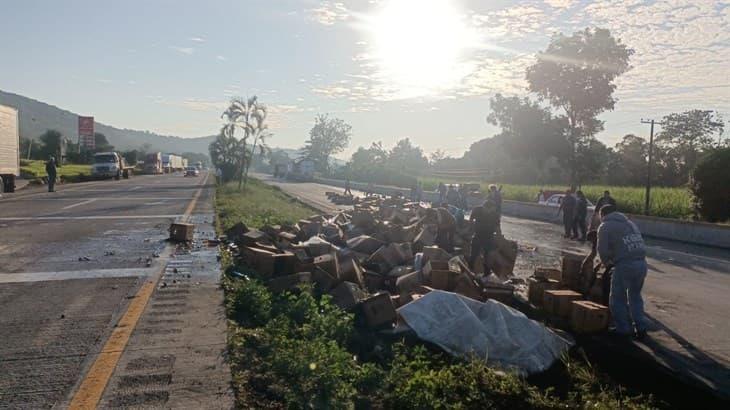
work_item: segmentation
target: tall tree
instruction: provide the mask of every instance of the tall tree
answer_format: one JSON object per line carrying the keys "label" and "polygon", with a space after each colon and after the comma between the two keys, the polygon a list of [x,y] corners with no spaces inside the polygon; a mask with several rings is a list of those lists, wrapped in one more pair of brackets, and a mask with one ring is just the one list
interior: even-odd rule
{"label": "tall tree", "polygon": [[48,157],[52,156],[56,157],[57,162],[61,160],[60,156],[61,152],[61,146],[63,142],[63,136],[61,132],[57,130],[53,129],[49,129],[44,132],[39,138],[41,143],[41,147],[40,151],[42,154],[41,159],[48,159]]}
{"label": "tall tree", "polygon": [[616,100],[613,96],[616,86],[614,82],[616,78],[630,69],[629,60],[634,51],[610,35],[610,30],[595,28],[587,28],[568,37],[561,34],[554,36],[546,50],[538,56],[537,62],[528,68],[526,75],[530,91],[536,93],[540,99],[548,101],[553,107],[564,111],[568,121],[568,140],[572,148],[570,155],[571,183],[580,183],[577,160],[579,146],[586,147],[595,134],[603,128],[603,123],[595,117],[606,110],[613,110]]}
{"label": "tall tree", "polygon": [[329,158],[333,155],[342,152],[347,146],[350,140],[352,127],[341,119],[335,118],[331,118],[326,114],[320,114],[315,119],[315,123],[313,127],[310,131],[310,138],[305,142],[305,146],[302,149],[302,157],[307,158],[313,161],[322,172],[329,172]]}
{"label": "tall tree", "polygon": [[102,133],[95,132],[94,135],[95,145],[94,152],[105,152],[114,151],[115,147],[110,144],[106,136]]}
{"label": "tall tree", "polygon": [[392,169],[396,169],[405,174],[413,175],[414,174],[418,174],[426,168],[428,167],[428,161],[421,148],[413,145],[408,137],[398,141],[394,147],[391,150],[388,156],[389,165]]}
{"label": "tall tree", "polygon": [[515,159],[530,164],[524,169],[533,175],[528,177],[533,183],[542,183],[543,168],[549,158],[554,157],[562,162],[566,162],[569,150],[565,138],[565,121],[561,118],[553,118],[549,110],[542,107],[528,98],[506,97],[498,94],[490,100],[491,113],[487,116],[487,122],[500,127],[502,131],[500,139],[504,142],[504,151]]}
{"label": "tall tree", "polygon": [[240,169],[239,165],[242,154],[240,151],[241,144],[233,137],[231,128],[224,127],[216,138],[209,146],[209,151],[212,163],[222,171],[222,179],[227,182],[233,179],[236,175],[240,174]]}
{"label": "tall tree", "polygon": [[694,109],[680,113],[673,113],[664,117],[662,123],[662,131],[657,137],[657,142],[667,148],[681,163],[681,175],[686,181],[691,170],[695,168],[700,153],[714,146],[715,142],[714,135],[724,130],[724,122],[715,111]]}
{"label": "tall tree", "polygon": [[239,184],[239,190],[243,186],[244,191],[247,182],[249,169],[257,152],[262,156],[266,149],[265,140],[272,135],[267,130],[266,118],[268,112],[266,106],[260,103],[254,95],[246,100],[239,98],[234,98],[222,115],[225,121],[221,134],[225,134],[227,138],[235,138],[235,130],[241,130],[241,137],[236,140],[239,146],[237,150],[239,157],[236,165]]}

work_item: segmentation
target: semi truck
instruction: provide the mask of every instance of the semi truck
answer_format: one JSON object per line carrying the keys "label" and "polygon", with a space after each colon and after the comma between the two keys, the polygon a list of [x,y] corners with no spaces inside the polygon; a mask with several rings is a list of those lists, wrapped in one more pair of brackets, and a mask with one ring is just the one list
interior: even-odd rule
{"label": "semi truck", "polygon": [[133,166],[127,164],[122,155],[117,152],[102,152],[94,154],[94,162],[92,166],[92,176],[96,178],[114,178],[118,180],[122,177],[129,178],[133,172]]}
{"label": "semi truck", "polygon": [[14,192],[15,188],[15,179],[19,174],[19,128],[18,113],[17,109],[8,106],[0,105],[0,193],[7,192]]}
{"label": "semi truck", "polygon": [[147,174],[163,174],[162,152],[156,152],[154,153],[150,153],[146,155],[144,163],[144,172]]}
{"label": "semi truck", "polygon": [[169,173],[178,171],[182,171],[184,169],[183,162],[183,158],[178,155],[172,154],[162,154],[162,166],[165,173]]}

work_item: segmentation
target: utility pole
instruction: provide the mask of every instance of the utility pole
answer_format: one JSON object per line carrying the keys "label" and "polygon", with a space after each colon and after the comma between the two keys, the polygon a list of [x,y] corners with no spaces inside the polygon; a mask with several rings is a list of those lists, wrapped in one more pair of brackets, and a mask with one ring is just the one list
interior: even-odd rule
{"label": "utility pole", "polygon": [[645,196],[645,201],[644,214],[648,216],[649,215],[650,197],[651,186],[652,176],[652,169],[653,161],[652,163],[653,149],[654,131],[654,127],[655,123],[660,125],[663,123],[656,123],[654,119],[648,120],[641,119],[642,124],[651,124],[650,133],[649,150],[648,154],[647,173],[647,178]]}

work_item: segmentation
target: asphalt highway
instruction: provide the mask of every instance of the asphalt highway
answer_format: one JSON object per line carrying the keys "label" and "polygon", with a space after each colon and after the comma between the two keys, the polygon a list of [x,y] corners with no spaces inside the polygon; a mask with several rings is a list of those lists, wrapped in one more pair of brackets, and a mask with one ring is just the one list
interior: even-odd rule
{"label": "asphalt highway", "polygon": [[[204,237],[213,237],[212,179],[204,173],[199,177],[184,177],[180,174],[134,177],[128,180],[109,180],[57,186],[57,193],[45,192],[44,187],[24,189],[0,198],[0,381],[0,408],[80,408],[78,403],[93,403],[92,407],[140,406],[145,407],[183,407],[186,402],[197,408],[225,408],[233,405],[229,388],[230,372],[221,363],[225,345],[225,322],[220,305],[223,297],[217,283],[219,271],[214,252],[200,246]],[[196,223],[196,244],[191,249],[167,242],[170,222],[188,220]]]}

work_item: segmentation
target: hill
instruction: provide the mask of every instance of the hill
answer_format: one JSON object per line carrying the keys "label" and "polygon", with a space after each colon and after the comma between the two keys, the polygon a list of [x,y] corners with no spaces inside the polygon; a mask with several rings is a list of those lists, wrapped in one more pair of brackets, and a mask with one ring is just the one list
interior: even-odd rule
{"label": "hill", "polygon": [[[34,99],[0,90],[0,104],[14,107],[19,110],[21,137],[35,139],[48,129],[56,129],[69,139],[75,140],[77,133],[77,114]],[[105,134],[109,142],[120,150],[140,148],[145,144],[149,144],[151,150],[166,152],[192,152],[208,154],[208,146],[215,137],[210,136],[195,138],[185,138],[161,135],[152,132],[118,128],[95,121],[95,131]]]}

